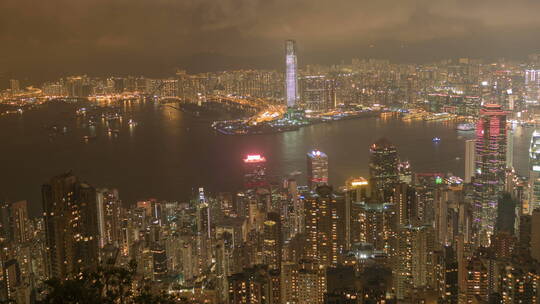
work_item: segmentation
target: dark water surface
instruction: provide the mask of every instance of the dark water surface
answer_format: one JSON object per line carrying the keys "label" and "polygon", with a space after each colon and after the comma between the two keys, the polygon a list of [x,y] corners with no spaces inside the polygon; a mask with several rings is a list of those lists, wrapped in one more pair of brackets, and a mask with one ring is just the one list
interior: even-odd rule
{"label": "dark water surface", "polygon": [[[184,200],[190,197],[193,189],[201,186],[211,191],[234,191],[242,186],[242,157],[248,153],[261,153],[267,157],[269,175],[279,177],[295,171],[302,171],[298,182],[305,185],[306,153],[316,147],[329,155],[330,184],[341,186],[349,176],[368,176],[369,145],[381,137],[386,137],[395,144],[402,159],[410,161],[415,172],[439,172],[463,175],[464,140],[474,136],[474,132],[457,133],[452,122],[404,122],[396,118],[367,118],[315,125],[303,128],[298,131],[276,134],[235,137],[219,135],[212,131],[208,123],[168,107],[140,102],[125,103],[120,109],[125,113],[123,120],[107,126],[105,120],[97,119],[94,127],[87,126],[88,118],[76,117],[75,112],[79,105],[56,102],[20,115],[8,115],[0,118],[0,200],[28,199],[33,216],[40,212],[41,204],[40,186],[52,176],[70,170],[93,186],[118,188],[124,203],[133,203],[137,200],[152,197],[168,200]],[[527,151],[532,129],[518,128],[515,133],[514,163],[519,173],[525,173],[527,168]],[[67,125],[67,134],[50,135],[53,124],[60,129]],[[118,136],[108,134],[108,128],[118,129]],[[131,117],[139,124],[133,127],[127,123]],[[84,135],[96,135],[96,139],[82,140]],[[442,138],[440,143],[431,142],[434,136]]]}

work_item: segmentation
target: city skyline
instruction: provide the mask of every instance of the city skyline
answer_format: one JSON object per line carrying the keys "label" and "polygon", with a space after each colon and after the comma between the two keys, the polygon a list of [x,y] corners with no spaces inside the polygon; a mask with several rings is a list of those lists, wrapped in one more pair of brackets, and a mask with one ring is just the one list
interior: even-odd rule
{"label": "city skyline", "polygon": [[536,15],[540,5],[530,1],[406,1],[398,4],[388,1],[259,0],[135,1],[122,0],[68,1],[7,0],[0,3],[0,38],[7,60],[0,56],[0,142],[0,303],[39,304],[437,304],[540,304],[540,44],[534,35],[540,28]]}

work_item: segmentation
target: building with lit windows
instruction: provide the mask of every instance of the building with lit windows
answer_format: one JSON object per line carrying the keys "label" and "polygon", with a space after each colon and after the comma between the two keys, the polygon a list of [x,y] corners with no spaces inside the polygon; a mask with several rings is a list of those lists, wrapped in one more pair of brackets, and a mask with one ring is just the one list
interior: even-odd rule
{"label": "building with lit windows", "polygon": [[473,207],[474,225],[476,232],[477,240],[479,244],[488,245],[490,237],[493,233],[497,214],[497,206],[500,195],[504,189],[505,179],[507,139],[506,113],[500,105],[492,104],[486,104],[481,109],[476,131],[476,173],[473,180],[474,190]]}
{"label": "building with lit windows", "polygon": [[472,140],[466,140],[465,143],[465,169],[464,182],[467,183],[471,183],[473,177],[475,173],[475,140],[470,139]]}
{"label": "building with lit windows", "polygon": [[279,276],[266,268],[266,266],[260,265],[252,268],[244,269],[243,272],[231,275],[228,279],[229,303],[234,304],[257,304],[262,303],[275,304],[279,304],[281,300],[280,293],[280,283]]}
{"label": "building with lit windows", "polygon": [[287,105],[290,108],[295,107],[297,102],[299,98],[298,81],[298,74],[296,42],[293,40],[287,40],[285,43],[285,47],[286,63],[285,70],[286,68],[285,77],[285,94]]}
{"label": "building with lit windows", "polygon": [[305,213],[306,250],[305,254],[308,259],[318,262],[319,265],[325,266],[336,265],[338,262],[338,257],[339,253],[344,246],[345,239],[344,236],[344,225],[340,219],[344,217],[344,198],[333,193],[332,187],[328,186],[319,186],[311,196],[306,198],[304,203]]}
{"label": "building with lit windows", "polygon": [[391,194],[393,186],[399,181],[399,161],[396,147],[390,143],[387,139],[381,138],[370,147],[370,159],[369,168],[371,189],[377,198],[385,200],[389,198]]}
{"label": "building with lit windows", "polygon": [[504,267],[501,272],[501,294],[503,303],[537,303],[540,280],[540,276],[534,268],[538,266],[535,262],[530,263],[513,263]]}
{"label": "building with lit windows", "polygon": [[539,95],[540,85],[540,70],[538,69],[528,69],[526,70],[525,71],[525,85],[526,93],[528,100],[535,101],[537,101]]}
{"label": "building with lit windows", "polygon": [[324,294],[326,291],[326,278],[325,269],[315,262],[311,260],[301,260],[299,264],[298,277],[298,304],[320,304],[324,303]]}
{"label": "building with lit windows", "polygon": [[391,244],[394,238],[393,224],[395,215],[391,204],[368,203],[360,202],[356,202],[352,204],[351,211],[351,243],[368,243],[372,245],[375,250],[382,251],[387,254],[391,253]]}
{"label": "building with lit windows", "polygon": [[489,295],[488,288],[489,283],[488,278],[488,270],[479,257],[473,257],[468,263],[466,270],[466,303],[481,303],[481,301],[487,301]]}
{"label": "building with lit windows", "polygon": [[281,226],[281,222],[280,215],[277,213],[271,212],[267,214],[267,218],[263,224],[263,248],[264,262],[268,266],[270,270],[280,270],[281,268],[282,247]]}
{"label": "building with lit windows", "polygon": [[12,237],[14,242],[21,243],[28,241],[30,237],[30,233],[29,220],[27,206],[27,201],[19,201],[11,204],[11,231]]}
{"label": "building with lit windows", "polygon": [[533,210],[540,207],[540,132],[535,130],[531,137],[531,142],[529,150],[529,165],[530,167],[529,184],[530,193],[529,198],[529,205],[531,210]]}
{"label": "building with lit windows", "polygon": [[362,177],[352,178],[347,180],[344,190],[345,198],[345,243],[346,249],[350,249],[354,243],[360,242],[359,235],[359,221],[358,216],[359,210],[358,205],[363,203],[368,199],[370,194],[368,180]]}
{"label": "building with lit windows", "polygon": [[307,110],[316,111],[325,111],[330,109],[334,107],[334,102],[332,86],[332,81],[328,79],[326,75],[311,75],[302,77],[301,82],[302,102],[305,106]]}
{"label": "building with lit windows", "polygon": [[49,277],[62,279],[75,272],[89,268],[96,268],[98,263],[98,248],[99,234],[96,203],[96,190],[85,183],[80,182],[77,177],[69,173],[54,177],[42,187],[45,233],[47,250],[46,255],[47,272]]}
{"label": "building with lit windows", "polygon": [[317,186],[324,185],[328,185],[328,157],[325,153],[318,150],[313,150],[307,154],[307,165],[308,185],[309,189],[314,190]]}
{"label": "building with lit windows", "polygon": [[253,189],[266,186],[267,183],[266,178],[266,159],[264,156],[257,154],[250,154],[252,155],[247,155],[245,159],[243,159],[244,167],[244,185],[246,189]]}
{"label": "building with lit windows", "polygon": [[96,190],[98,218],[98,224],[100,237],[99,244],[101,249],[108,244],[118,247],[120,242],[120,216],[121,202],[119,198],[118,191],[115,189],[110,190],[106,189],[100,189]]}

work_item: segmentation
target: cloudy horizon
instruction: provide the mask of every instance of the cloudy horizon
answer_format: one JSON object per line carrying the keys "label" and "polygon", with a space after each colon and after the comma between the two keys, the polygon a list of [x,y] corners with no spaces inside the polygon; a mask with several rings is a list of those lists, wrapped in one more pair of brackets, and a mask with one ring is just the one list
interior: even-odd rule
{"label": "cloudy horizon", "polygon": [[347,62],[352,58],[383,58],[398,62],[423,62],[456,57],[493,58],[498,57],[523,58],[530,53],[540,52],[540,42],[537,38],[540,24],[537,14],[540,9],[540,2],[521,0],[509,2],[500,0],[481,0],[473,2],[462,0],[442,0],[438,1],[416,0],[395,1],[311,0],[100,0],[87,1],[59,0],[48,1],[29,0],[2,0],[0,4],[0,70],[4,77],[15,77],[41,80],[74,73],[164,76],[171,75],[175,68],[183,68],[191,72],[244,68],[281,68],[284,39],[296,39],[300,52],[300,65],[319,63],[325,64]]}

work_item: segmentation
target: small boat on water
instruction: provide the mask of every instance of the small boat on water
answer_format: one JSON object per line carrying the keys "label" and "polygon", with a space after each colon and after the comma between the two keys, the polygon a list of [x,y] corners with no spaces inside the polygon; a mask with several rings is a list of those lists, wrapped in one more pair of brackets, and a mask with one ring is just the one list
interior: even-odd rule
{"label": "small boat on water", "polygon": [[461,123],[457,125],[456,129],[459,131],[472,131],[476,129],[476,127],[474,123]]}
{"label": "small boat on water", "polygon": [[431,140],[436,143],[437,143],[441,141],[442,140],[438,137],[435,137]]}
{"label": "small boat on water", "polygon": [[86,141],[92,140],[97,138],[97,136],[95,135],[85,135],[87,136],[83,136],[83,140]]}

